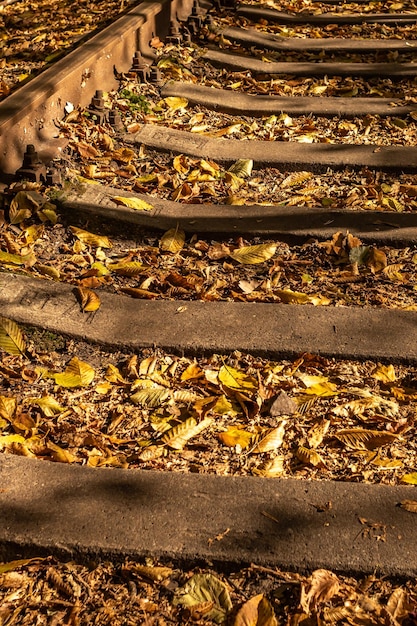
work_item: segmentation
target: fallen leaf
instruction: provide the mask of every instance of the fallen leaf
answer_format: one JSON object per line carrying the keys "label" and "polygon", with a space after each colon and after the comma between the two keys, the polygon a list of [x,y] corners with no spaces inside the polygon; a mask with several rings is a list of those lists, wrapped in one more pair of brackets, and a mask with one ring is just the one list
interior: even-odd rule
{"label": "fallen leaf", "polygon": [[94,234],[88,231],[73,226],[69,226],[71,231],[82,243],[93,247],[110,248],[113,246],[108,238],[109,237]]}
{"label": "fallen leaf", "polygon": [[412,472],[414,473],[407,474],[402,476],[401,478],[401,482],[414,485],[417,485],[417,472]]}
{"label": "fallen leaf", "polygon": [[58,385],[68,388],[75,387],[84,387],[89,385],[93,380],[95,376],[95,370],[88,364],[78,359],[78,357],[73,357],[64,372],[54,374],[53,377]]}
{"label": "fallen leaf", "polygon": [[114,202],[120,205],[123,205],[129,208],[140,211],[151,211],[155,208],[152,205],[145,201],[139,198],[133,197],[128,198],[120,196],[116,196],[111,198]]}
{"label": "fallen leaf", "polygon": [[251,598],[251,599],[244,603],[237,613],[232,626],[279,626],[272,606],[263,593],[258,595]]}
{"label": "fallen leaf", "polygon": [[252,246],[246,246],[235,250],[229,253],[230,257],[241,264],[258,264],[266,261],[272,258],[276,251],[277,246],[274,244],[260,244]]}
{"label": "fallen leaf", "polygon": [[183,247],[185,242],[185,232],[177,227],[173,228],[165,232],[160,241],[160,248],[165,251],[174,253],[178,253]]}
{"label": "fallen leaf", "polygon": [[82,287],[75,287],[74,292],[80,305],[82,311],[89,312],[93,312],[99,309],[101,305],[100,297],[92,290],[88,288]]}
{"label": "fallen leaf", "polygon": [[244,372],[227,365],[223,365],[220,369],[218,375],[218,380],[224,385],[230,389],[241,390],[254,390],[258,388],[258,381]]}
{"label": "fallen leaf", "polygon": [[160,406],[169,399],[170,395],[170,391],[166,387],[158,386],[154,386],[147,389],[143,389],[139,391],[130,397],[130,400],[135,404],[139,404],[146,407],[153,408]]}
{"label": "fallen leaf", "polygon": [[417,513],[417,501],[415,500],[405,500],[400,502],[400,506],[405,509],[405,510],[413,513]]}
{"label": "fallen leaf", "polygon": [[228,590],[225,584],[219,579],[211,574],[195,574],[188,580],[184,586],[176,589],[173,604],[189,608],[194,608],[202,605],[209,609],[204,611],[204,617],[219,623],[223,623],[227,615],[232,609],[232,604]]}
{"label": "fallen leaf", "polygon": [[26,347],[22,332],[19,327],[14,321],[4,317],[0,317],[0,348],[12,355],[17,355],[24,354]]}
{"label": "fallen leaf", "polygon": [[194,418],[189,418],[184,422],[170,429],[163,435],[162,439],[167,446],[176,450],[181,450],[186,444],[188,440],[197,435],[211,425],[213,420],[210,418],[206,418],[199,422]]}
{"label": "fallen leaf", "polygon": [[308,465],[312,465],[314,467],[325,467],[324,461],[318,453],[314,449],[310,449],[300,445],[297,450],[296,453],[297,458],[304,464]]}
{"label": "fallen leaf", "polygon": [[356,450],[372,450],[393,442],[399,437],[399,435],[386,431],[370,430],[358,428],[354,428],[352,429],[344,429],[337,432],[333,435],[348,448]]}
{"label": "fallen leaf", "polygon": [[253,166],[253,159],[239,159],[230,167],[228,171],[232,173],[236,176],[243,179],[248,177],[251,175]]}
{"label": "fallen leaf", "polygon": [[266,461],[253,469],[253,473],[257,475],[262,476],[269,478],[272,478],[280,476],[284,473],[284,466],[285,456],[277,456],[272,459]]}
{"label": "fallen leaf", "polygon": [[306,583],[301,583],[301,594],[300,603],[303,610],[308,614],[320,604],[327,602],[338,592],[340,586],[338,577],[333,573],[324,569],[319,569],[314,571]]}
{"label": "fallen leaf", "polygon": [[35,405],[39,407],[42,411],[46,417],[52,417],[61,413],[65,410],[54,397],[50,396],[46,396],[39,398],[29,398],[30,403]]}
{"label": "fallen leaf", "polygon": [[221,442],[226,446],[231,447],[240,446],[241,450],[247,448],[253,438],[253,433],[240,429],[236,427],[231,427],[225,432],[220,433],[218,436]]}
{"label": "fallen leaf", "polygon": [[297,403],[293,399],[288,396],[284,390],[281,390],[277,397],[274,400],[270,408],[270,414],[272,417],[276,417],[284,415],[292,415],[297,412],[298,408]]}
{"label": "fallen leaf", "polygon": [[282,445],[284,438],[285,432],[286,420],[283,420],[277,428],[269,429],[264,433],[256,437],[257,441],[255,445],[251,450],[251,452],[256,454],[274,451]]}
{"label": "fallen leaf", "polygon": [[373,378],[380,381],[384,383],[388,383],[396,381],[396,375],[394,365],[391,364],[387,366],[380,364],[379,363],[377,367],[372,374]]}

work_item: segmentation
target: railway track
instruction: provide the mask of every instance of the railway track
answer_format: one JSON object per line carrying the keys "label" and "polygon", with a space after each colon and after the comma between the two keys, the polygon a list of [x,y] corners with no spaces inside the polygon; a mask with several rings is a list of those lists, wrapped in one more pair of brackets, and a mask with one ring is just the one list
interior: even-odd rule
{"label": "railway track", "polygon": [[[3,317],[125,349],[158,348],[195,355],[242,351],[278,359],[313,352],[321,357],[413,365],[417,362],[416,249],[417,238],[415,121],[417,117],[416,40],[410,27],[417,19],[414,4],[404,4],[400,13],[382,3],[351,14],[341,3],[311,3],[308,12],[291,12],[247,4],[203,6],[177,2],[144,2],[0,103],[0,167],[4,181],[31,179],[56,203],[65,228],[78,225],[89,232],[75,249],[83,266],[70,271],[57,261],[57,244],[51,238],[34,264],[5,259],[0,277],[0,304]],[[103,292],[101,307],[91,316],[74,308],[73,288],[88,286]],[[317,294],[315,258],[327,267],[338,286]],[[161,232],[171,231],[167,265],[156,259]],[[120,270],[113,280],[99,280],[98,261]],[[115,253],[102,253],[106,245],[91,243],[91,232],[112,239]],[[5,216],[10,220],[13,193],[28,189],[12,185],[5,193]],[[24,254],[3,237],[5,253]],[[217,288],[202,285],[215,271]],[[286,271],[286,262],[310,271]],[[395,573],[415,571],[414,561]],[[412,385],[405,400],[415,405]],[[360,298],[361,287],[375,295]],[[181,265],[174,260],[183,249]],[[167,281],[160,289],[157,276]],[[37,210],[44,206],[36,195]],[[389,386],[383,393],[391,399]]]}

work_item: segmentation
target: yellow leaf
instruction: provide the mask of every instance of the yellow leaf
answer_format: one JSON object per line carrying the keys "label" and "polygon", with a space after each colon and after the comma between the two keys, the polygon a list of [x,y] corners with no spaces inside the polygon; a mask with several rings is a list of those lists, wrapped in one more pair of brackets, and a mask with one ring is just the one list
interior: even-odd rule
{"label": "yellow leaf", "polygon": [[317,448],[322,442],[331,424],[330,420],[323,419],[319,422],[313,425],[308,432],[307,438],[310,448]]}
{"label": "yellow leaf", "polygon": [[372,377],[384,383],[388,383],[393,382],[397,379],[394,366],[392,364],[387,366],[380,364],[379,363],[377,367],[372,374]]}
{"label": "yellow leaf", "polygon": [[252,470],[255,475],[263,476],[268,478],[272,478],[280,476],[284,473],[284,466],[285,456],[277,456],[272,459],[268,460]]}
{"label": "yellow leaf", "polygon": [[24,354],[26,347],[21,330],[15,322],[5,317],[0,317],[0,347],[8,353],[12,355],[17,355]]}
{"label": "yellow leaf", "polygon": [[382,457],[377,454],[371,452],[369,453],[372,457],[369,462],[382,470],[387,469],[385,470],[398,469],[403,467],[403,462],[398,459],[391,459],[386,457]]}
{"label": "yellow leaf", "polygon": [[110,271],[120,275],[127,276],[136,276],[140,274],[144,271],[145,267],[141,262],[135,261],[130,262],[109,263],[107,267]]}
{"label": "yellow leaf", "polygon": [[123,571],[132,572],[143,578],[156,582],[160,582],[168,578],[173,573],[173,569],[168,567],[160,566],[146,566],[134,564],[133,565],[129,565],[122,567]]}
{"label": "yellow leaf", "polygon": [[299,372],[297,376],[304,384],[307,388],[302,392],[305,394],[327,397],[337,395],[337,385],[329,381],[327,377],[323,376],[314,376]]}
{"label": "yellow leaf", "polygon": [[253,597],[243,604],[243,605],[238,611],[233,622],[233,626],[279,626],[275,616],[273,608],[267,598],[262,593]]}
{"label": "yellow leaf", "polygon": [[412,472],[414,473],[407,474],[403,476],[402,477],[400,481],[408,484],[417,485],[417,472]]}
{"label": "yellow leaf", "polygon": [[11,435],[6,435],[0,436],[0,450],[12,444],[17,443],[22,443],[22,444],[26,441],[24,437],[22,435],[16,434],[9,434]]}
{"label": "yellow leaf", "polygon": [[371,450],[383,446],[396,440],[400,435],[385,431],[371,430],[356,428],[352,429],[343,429],[335,433],[335,437],[341,441],[347,448],[358,450]]}
{"label": "yellow leaf", "polygon": [[230,167],[228,171],[238,177],[243,179],[248,177],[251,175],[253,166],[253,159],[239,159]]}
{"label": "yellow leaf", "polygon": [[101,394],[101,395],[105,395],[111,391],[112,387],[111,383],[109,382],[104,382],[97,384],[95,387],[95,392]]}
{"label": "yellow leaf", "polygon": [[6,562],[0,563],[0,575],[14,570],[20,567],[22,567],[34,562],[38,563],[41,561],[45,560],[44,558],[36,557],[34,558],[22,559]]}
{"label": "yellow leaf", "polygon": [[141,390],[136,393],[129,398],[135,404],[139,404],[148,407],[153,408],[159,406],[169,399],[170,395],[170,391],[164,387],[160,386],[155,386],[150,388]]}
{"label": "yellow leaf", "polygon": [[69,388],[74,387],[84,387],[89,385],[93,381],[95,374],[95,370],[88,364],[80,360],[76,357],[73,357],[64,372],[54,374],[53,377],[58,385]]}
{"label": "yellow leaf", "polygon": [[32,215],[32,210],[39,208],[39,205],[36,201],[31,195],[24,191],[19,191],[16,195],[12,200],[10,204],[9,215],[9,219],[11,224],[18,224],[28,218]]}
{"label": "yellow leaf", "polygon": [[28,226],[22,233],[25,240],[26,245],[30,245],[31,243],[35,243],[42,235],[45,229],[45,227],[41,224],[37,225],[32,223],[32,226]]}
{"label": "yellow leaf", "polygon": [[64,449],[50,441],[48,441],[47,446],[53,460],[57,462],[66,463],[72,463],[77,461],[77,457],[68,451],[69,450]]}
{"label": "yellow leaf", "polygon": [[17,403],[16,399],[14,397],[0,396],[0,417],[10,422],[13,420],[16,411]]}
{"label": "yellow leaf", "polygon": [[130,161],[134,158],[136,154],[134,150],[133,150],[129,148],[123,147],[112,151],[111,157],[116,161],[118,161],[124,163],[130,163]]}
{"label": "yellow leaf", "polygon": [[132,209],[140,211],[151,211],[155,208],[152,205],[145,201],[139,198],[133,197],[129,198],[120,196],[116,196],[111,199],[118,204],[120,204]]}
{"label": "yellow leaf", "polygon": [[76,296],[82,310],[88,312],[93,312],[99,309],[101,305],[100,297],[92,290],[87,288],[81,287],[76,287],[74,290]]}
{"label": "yellow leaf", "polygon": [[258,388],[258,383],[256,379],[246,374],[242,371],[236,369],[230,366],[224,365],[220,368],[218,375],[218,379],[222,384],[231,389],[238,390],[254,390]]}
{"label": "yellow leaf", "polygon": [[218,399],[212,408],[213,413],[220,415],[237,415],[237,412],[231,400],[224,395],[221,395]]}
{"label": "yellow leaf", "polygon": [[181,174],[186,174],[189,170],[190,168],[187,157],[184,155],[177,155],[173,160],[173,166],[175,170]]}
{"label": "yellow leaf", "polygon": [[97,261],[92,264],[91,269],[95,271],[95,275],[99,277],[105,276],[110,274],[110,272],[102,262]]}
{"label": "yellow leaf", "polygon": [[272,258],[276,251],[276,245],[272,244],[259,244],[252,246],[247,246],[237,249],[230,253],[230,257],[241,264],[259,264]]}
{"label": "yellow leaf", "polygon": [[25,258],[18,254],[14,254],[7,252],[1,251],[0,249],[0,263],[5,264],[20,265],[24,265],[25,263]]}
{"label": "yellow leaf", "polygon": [[172,97],[168,97],[164,98],[162,102],[164,102],[168,107],[171,111],[174,111],[186,108],[188,105],[188,101],[187,99],[183,97],[179,97],[171,96]]}
{"label": "yellow leaf", "polygon": [[273,451],[280,447],[282,445],[285,433],[286,420],[283,420],[278,427],[272,429],[268,429],[265,433],[260,435],[256,437],[257,443],[251,451],[254,453],[263,453]]}
{"label": "yellow leaf", "polygon": [[314,467],[324,467],[325,464],[319,454],[314,450],[305,447],[300,445],[297,450],[296,455],[297,457],[302,463],[311,465]]}
{"label": "yellow leaf", "polygon": [[223,432],[218,435],[221,442],[225,445],[229,447],[234,447],[238,445],[243,449],[247,448],[251,441],[253,437],[253,433],[234,427],[230,427],[226,432]]}
{"label": "yellow leaf", "polygon": [[160,241],[160,248],[165,251],[174,253],[178,253],[183,247],[185,242],[185,235],[184,231],[178,228],[178,227],[171,229],[164,233]]}
{"label": "yellow leaf", "polygon": [[195,362],[192,363],[190,363],[181,375],[181,380],[184,381],[201,378],[205,376],[202,370],[199,365]]}
{"label": "yellow leaf", "polygon": [[83,243],[89,245],[93,247],[110,248],[113,246],[108,238],[109,237],[97,235],[76,227],[70,226],[71,232]]}
{"label": "yellow leaf", "polygon": [[107,368],[106,374],[105,376],[106,380],[112,383],[123,384],[123,385],[128,384],[117,367],[112,364],[109,364]]}
{"label": "yellow leaf", "polygon": [[295,172],[290,174],[283,180],[281,184],[281,188],[294,187],[298,186],[313,177],[312,172],[304,171],[299,172]]}
{"label": "yellow leaf", "polygon": [[214,421],[210,418],[204,418],[201,422],[197,422],[194,418],[189,418],[184,422],[172,428],[163,435],[162,439],[166,445],[173,449],[180,450],[184,447],[188,440],[197,435],[208,427]]}
{"label": "yellow leaf", "polygon": [[290,304],[306,304],[310,302],[310,296],[301,292],[296,292],[290,289],[283,290],[275,290],[274,293],[280,298],[282,302]]}
{"label": "yellow leaf", "polygon": [[35,268],[40,274],[48,276],[53,279],[58,280],[59,280],[60,276],[60,271],[56,268],[52,266],[41,264],[36,264]]}
{"label": "yellow leaf", "polygon": [[65,410],[54,397],[50,396],[47,396],[39,398],[29,398],[30,403],[38,406],[42,411],[46,417],[52,417],[61,413]]}

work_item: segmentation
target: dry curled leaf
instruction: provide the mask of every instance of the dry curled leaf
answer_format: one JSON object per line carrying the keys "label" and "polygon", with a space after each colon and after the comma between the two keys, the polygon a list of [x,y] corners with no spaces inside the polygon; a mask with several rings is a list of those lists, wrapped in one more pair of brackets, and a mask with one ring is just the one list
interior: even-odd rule
{"label": "dry curled leaf", "polygon": [[82,287],[76,287],[74,290],[77,299],[80,305],[82,311],[89,312],[93,312],[98,310],[101,306],[101,302],[99,296],[92,290],[88,288]]}
{"label": "dry curled leaf", "polygon": [[300,603],[304,611],[308,614],[318,605],[329,601],[338,591],[340,586],[338,577],[330,571],[323,569],[319,569],[314,571],[306,583],[302,583],[301,588],[301,594]]}
{"label": "dry curled leaf", "polygon": [[399,437],[399,435],[386,431],[371,430],[358,428],[352,429],[343,429],[335,433],[335,437],[347,447],[356,450],[372,450],[393,442]]}
{"label": "dry curled leaf", "polygon": [[417,501],[415,500],[405,500],[400,502],[399,506],[407,511],[414,513],[417,513]]}
{"label": "dry curled leaf", "polygon": [[286,420],[283,420],[277,428],[269,429],[264,433],[261,434],[256,437],[256,445],[252,448],[251,452],[256,453],[262,453],[274,451],[282,445],[284,438],[285,432]]}

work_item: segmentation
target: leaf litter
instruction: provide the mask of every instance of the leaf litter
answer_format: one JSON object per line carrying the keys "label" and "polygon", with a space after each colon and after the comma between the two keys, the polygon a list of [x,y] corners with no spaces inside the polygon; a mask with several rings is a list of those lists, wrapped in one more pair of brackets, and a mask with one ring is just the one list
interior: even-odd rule
{"label": "leaf litter", "polygon": [[[161,234],[132,229],[132,238],[128,239],[126,234],[103,234],[103,224],[98,225],[98,232],[70,224],[57,215],[56,206],[40,194],[33,183],[20,183],[12,190],[20,200],[37,194],[37,204],[18,225],[6,219],[0,231],[0,270],[35,276],[47,280],[60,280],[74,285],[74,299],[85,312],[94,312],[101,307],[100,292],[124,293],[136,298],[216,301],[267,302],[321,306],[362,306],[416,310],[417,246],[399,247],[366,244],[349,232],[335,232],[332,238],[325,241],[311,240],[301,245],[291,245],[282,241],[255,237],[248,239],[238,235],[218,241],[187,234],[178,226]],[[286,185],[297,184],[295,175],[286,178]]]}
{"label": "leaf litter", "polygon": [[[415,461],[415,417],[417,389],[413,368],[373,363],[338,362],[310,355],[275,363],[237,353],[195,361],[151,350],[135,355],[108,353],[39,331],[22,330],[3,318],[0,339],[1,398],[0,405],[1,447],[7,452],[62,462],[80,462],[95,466],[164,468],[172,470],[324,478],[417,484]],[[417,613],[417,590],[414,583],[401,584],[372,576],[360,581],[320,569],[306,576],[255,566],[228,574],[148,561],[144,565],[127,561],[122,565],[60,563],[50,558],[23,560],[0,565],[1,619],[23,624],[48,618],[73,625],[99,619],[101,624],[172,623],[216,623],[272,625],[285,622],[333,624],[342,620],[352,624],[408,623]],[[280,201],[311,206],[318,201],[341,207],[348,197],[350,207],[407,211],[415,209],[412,177],[349,173],[332,174],[329,181],[308,176],[295,182],[290,173],[251,171],[246,176],[234,175],[220,191],[209,184],[229,175],[220,165],[187,158],[158,169],[141,153],[138,166],[126,152],[103,156],[101,147],[112,145],[111,131],[92,128],[82,119],[84,139],[98,147],[83,152],[80,141],[72,136],[80,157],[100,156],[98,164],[71,164],[72,171],[91,180],[101,178],[142,191],[163,190],[174,174],[178,180],[169,191],[180,200],[245,202]],[[115,245],[108,259],[107,248],[90,238],[84,240],[57,222],[54,206],[20,207],[11,222],[19,227],[1,232],[2,270],[30,272],[75,283],[80,306],[87,312],[98,306],[90,287],[102,287],[112,274],[134,278],[162,251],[175,255],[193,250],[219,256],[223,265],[232,264],[234,252],[265,245],[272,254],[259,262],[285,275],[280,301],[311,302],[298,288],[297,261],[308,262],[300,280],[304,288],[312,282],[311,256],[298,258],[299,251],[278,242],[233,240],[225,242],[186,242],[177,228],[141,247],[139,255]],[[414,283],[415,250],[384,250],[340,243],[350,234],[337,232],[327,246],[314,242],[314,252],[326,254],[325,270],[333,255],[348,274],[368,280],[382,271],[395,286]],[[300,79],[255,81],[246,75],[225,72],[220,85],[207,65],[207,85],[234,87],[254,93],[334,95],[340,91],[400,97],[402,92],[389,80]],[[254,138],[266,130],[198,109],[176,108],[178,127],[204,125],[209,132],[230,128],[223,136]],[[387,129],[398,144],[414,140],[414,121],[399,130],[390,120],[362,125],[356,120],[337,132],[354,143],[364,130],[369,141]],[[297,139],[308,131],[313,141],[322,140],[320,123],[306,118],[291,120],[285,117],[264,121],[270,138]],[[246,274],[258,262],[245,264],[245,276],[235,280],[243,294],[253,294],[266,277]],[[357,36],[391,37],[390,27],[363,24],[355,28]],[[137,94],[147,115],[153,115],[150,96],[127,83],[128,89]],[[344,28],[309,29],[316,37],[345,36]],[[298,1],[269,5],[288,11],[304,9],[310,4]],[[302,27],[267,27],[287,36],[303,34]],[[40,227],[25,226],[28,210],[45,223]],[[52,242],[57,249],[62,243],[66,258],[45,252]],[[183,79],[187,76],[175,60],[166,66]],[[276,264],[277,256],[292,263],[292,272]],[[414,514],[416,502],[408,499],[400,506]],[[312,191],[301,193],[301,184],[311,180]],[[404,37],[413,38],[411,28],[399,27]],[[151,282],[136,288],[145,297]],[[187,276],[187,289],[199,282]],[[328,9],[314,2],[315,13]],[[363,5],[349,5],[349,10],[363,10]],[[205,273],[214,271],[204,258]],[[79,278],[80,268],[91,275]],[[373,11],[387,5],[373,3]],[[167,123],[163,116],[151,123]],[[388,306],[384,296],[377,306]],[[411,306],[405,298],[399,306]]]}
{"label": "leaf litter", "polygon": [[417,607],[417,589],[415,581],[401,582],[372,575],[360,578],[338,575],[325,569],[318,569],[309,574],[292,573],[256,565],[234,570],[224,571],[169,562],[163,563],[149,559],[142,563],[128,560],[120,564],[91,562],[87,565],[71,562],[64,563],[49,557],[40,559],[26,559],[0,564],[0,615],[5,624],[56,623],[60,622],[69,625],[99,623],[105,626],[124,626],[142,623],[163,625],[168,624],[227,624],[231,626],[276,626],[283,624],[319,623],[324,624],[346,623],[356,626],[367,624],[371,626],[386,623],[404,625],[413,623]]}
{"label": "leaf litter", "polygon": [[69,0],[61,0],[55,3],[53,12],[50,3],[45,0],[21,0],[10,5],[0,7],[0,101],[17,87],[32,78],[44,68],[60,58],[64,53],[69,51],[87,35],[111,23],[117,16],[131,5],[130,1],[118,0],[104,0],[99,3],[83,0],[78,0],[74,3]]}
{"label": "leaf litter", "polygon": [[144,468],[188,472],[344,480],[392,484],[412,482],[416,472],[415,458],[417,391],[414,368],[366,362],[342,361],[305,354],[294,360],[269,361],[238,352],[195,359],[168,354],[158,350],[144,350],[134,354],[107,352],[96,347],[28,328],[18,329],[25,342],[25,354],[17,354],[0,336],[0,448],[3,452],[68,463],[78,463],[96,467]]}

